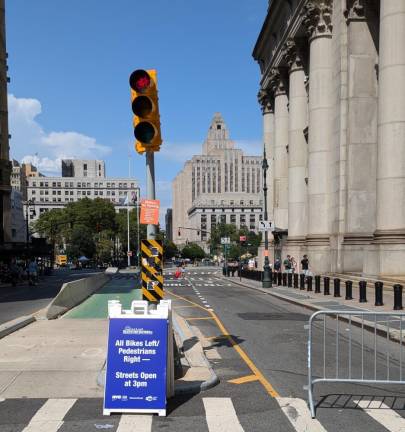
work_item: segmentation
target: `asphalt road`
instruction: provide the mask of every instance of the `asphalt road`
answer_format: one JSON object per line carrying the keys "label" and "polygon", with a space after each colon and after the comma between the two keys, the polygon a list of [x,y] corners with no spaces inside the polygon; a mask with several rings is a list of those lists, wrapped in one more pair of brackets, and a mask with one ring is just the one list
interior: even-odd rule
{"label": "asphalt road", "polygon": [[[164,278],[167,297],[173,299],[173,308],[185,318],[202,341],[207,358],[221,381],[217,386],[200,394],[177,397],[168,402],[168,417],[124,415],[105,417],[101,415],[102,399],[61,400],[25,399],[0,401],[0,431],[19,432],[29,425],[27,430],[34,432],[41,430],[41,420],[50,418],[49,428],[55,423],[55,430],[67,432],[105,429],[114,432],[136,431],[141,432],[174,431],[213,432],[324,432],[340,432],[349,431],[364,432],[405,431],[405,390],[400,386],[379,387],[374,385],[322,384],[316,387],[317,420],[310,419],[304,387],[307,379],[307,321],[312,312],[266,294],[239,286],[228,280],[217,277],[217,268],[192,268],[187,270],[185,279],[179,281],[169,274]],[[323,364],[322,338],[327,335],[326,368],[333,370],[337,340],[335,336],[336,327],[342,334],[338,341],[340,366],[339,373],[343,375],[348,373],[345,363],[348,357],[349,323],[327,322],[324,331],[322,323],[316,324],[314,332],[314,351],[315,373],[319,374]],[[388,351],[392,375],[398,374],[397,345],[379,336],[377,351],[377,373],[385,372]],[[353,360],[352,375],[359,372],[359,347],[362,341],[359,328],[352,328],[353,349],[351,353]],[[365,354],[364,362],[366,373],[371,374],[374,343],[372,335],[366,334],[364,338]],[[11,425],[10,416],[19,419]]]}
{"label": "asphalt road", "polygon": [[29,286],[27,282],[19,284],[15,287],[9,286],[0,286],[0,325],[16,318],[34,313],[48,305],[60,290],[64,282],[76,280],[99,271],[92,269],[75,270],[63,269],[58,269],[53,271],[52,275],[48,276],[42,276],[36,286]]}

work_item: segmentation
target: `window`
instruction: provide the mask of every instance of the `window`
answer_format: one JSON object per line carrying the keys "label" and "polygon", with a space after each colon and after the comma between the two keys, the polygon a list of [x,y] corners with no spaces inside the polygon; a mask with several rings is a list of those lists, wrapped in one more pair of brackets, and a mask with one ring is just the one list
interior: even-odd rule
{"label": "window", "polygon": [[70,191],[70,195],[73,195],[73,191]]}
{"label": "window", "polygon": [[[36,194],[36,190],[32,190],[32,194],[36,195],[34,194]],[[41,192],[43,192],[42,189]]]}
{"label": "window", "polygon": [[78,188],[82,187],[81,186],[81,182],[78,182],[77,185]]}
{"label": "window", "polygon": [[221,126],[219,123],[217,126],[217,130],[221,130]]}
{"label": "window", "polygon": [[87,191],[87,195],[90,196],[91,192],[92,191]]}
{"label": "window", "polygon": [[56,182],[52,182],[52,187],[56,187]]}
{"label": "window", "polygon": [[65,191],[65,195],[69,195],[69,191]]}
{"label": "window", "polygon": [[236,216],[235,214],[231,214],[230,219],[231,225],[232,223],[235,224],[236,222]]}
{"label": "window", "polygon": [[61,187],[61,182],[57,182],[57,187]]}
{"label": "window", "polygon": [[40,187],[43,187],[44,183],[43,185],[43,182],[40,182]]}
{"label": "window", "polygon": [[83,164],[83,170],[87,171],[87,164]]}
{"label": "window", "polygon": [[220,218],[220,222],[222,223],[226,223],[226,215],[221,215]]}
{"label": "window", "polygon": [[59,189],[57,192],[58,195],[61,195],[61,191]]}
{"label": "window", "polygon": [[33,182],[32,185],[34,187],[36,187],[36,182]]}
{"label": "window", "polygon": [[52,195],[56,195],[56,191],[54,189],[52,192]]}
{"label": "window", "polygon": [[97,190],[94,192],[95,196],[98,196],[98,191]]}

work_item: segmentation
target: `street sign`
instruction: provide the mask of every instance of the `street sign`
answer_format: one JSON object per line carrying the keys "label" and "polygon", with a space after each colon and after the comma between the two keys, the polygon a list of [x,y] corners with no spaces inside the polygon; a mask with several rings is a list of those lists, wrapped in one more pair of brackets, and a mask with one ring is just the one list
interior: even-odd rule
{"label": "street sign", "polygon": [[142,224],[159,225],[159,214],[160,200],[147,200],[145,199],[141,201],[140,223]]}
{"label": "street sign", "polygon": [[247,241],[247,237],[245,236],[240,236],[240,240],[239,238],[240,242],[244,242]]}
{"label": "street sign", "polygon": [[114,412],[135,413],[151,413],[155,412],[161,415],[165,415],[166,409],[166,374],[168,322],[167,318],[163,319],[127,318],[121,317],[119,318],[110,318],[109,323],[108,345],[104,402],[104,415],[109,415]]}
{"label": "street sign", "polygon": [[260,232],[264,232],[269,231],[271,232],[275,230],[274,229],[273,222],[269,221],[259,221],[259,225],[258,228]]}
{"label": "street sign", "polygon": [[162,266],[163,254],[163,247],[161,241],[153,240],[142,240],[141,245],[141,251],[142,255],[141,264],[141,271],[142,289],[143,299],[152,302],[157,302],[163,299],[164,294],[163,289],[163,270]]}
{"label": "street sign", "polygon": [[226,244],[230,244],[231,242],[230,243],[230,238],[228,237],[222,237],[221,240],[221,244],[226,245]]}

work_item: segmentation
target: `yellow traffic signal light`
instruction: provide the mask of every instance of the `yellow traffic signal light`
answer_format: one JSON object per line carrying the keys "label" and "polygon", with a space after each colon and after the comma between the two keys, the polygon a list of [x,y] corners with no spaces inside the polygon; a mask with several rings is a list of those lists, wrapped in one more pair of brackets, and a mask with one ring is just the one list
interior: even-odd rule
{"label": "yellow traffic signal light", "polygon": [[157,82],[156,70],[147,70],[137,69],[130,76],[129,81],[131,89],[131,95],[132,109],[134,116],[133,121],[135,140],[135,147],[137,152],[142,154],[146,151],[159,151],[162,141],[161,137],[159,109],[158,105]]}

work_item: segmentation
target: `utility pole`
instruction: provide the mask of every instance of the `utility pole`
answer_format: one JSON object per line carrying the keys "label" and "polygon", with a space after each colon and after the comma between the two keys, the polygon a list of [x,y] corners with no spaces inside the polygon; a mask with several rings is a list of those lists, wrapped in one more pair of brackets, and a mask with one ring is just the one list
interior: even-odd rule
{"label": "utility pole", "polygon": [[[271,272],[269,262],[269,257],[268,234],[267,229],[264,234],[265,238],[264,249],[265,247],[264,253],[265,255],[264,260],[263,273],[262,288],[272,288]],[[266,150],[264,149],[263,159],[262,163],[263,177],[263,182],[264,204],[264,219],[266,222],[268,217],[267,206],[267,171],[269,167],[266,156]]]}
{"label": "utility pole", "polygon": [[[127,194],[127,198],[126,196],[127,204],[127,264],[128,268],[129,268],[131,264],[130,255],[130,223],[129,206],[129,202],[128,191]],[[128,154],[128,176],[130,180],[131,172],[131,163],[130,154]]]}

